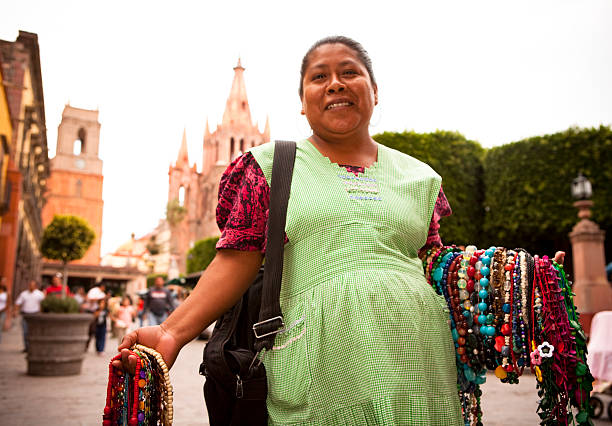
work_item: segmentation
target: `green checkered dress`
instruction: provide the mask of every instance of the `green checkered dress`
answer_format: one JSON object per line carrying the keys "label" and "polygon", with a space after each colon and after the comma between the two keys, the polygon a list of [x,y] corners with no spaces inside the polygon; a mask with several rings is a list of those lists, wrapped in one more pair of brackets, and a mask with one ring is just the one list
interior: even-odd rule
{"label": "green checkered dress", "polygon": [[[281,303],[287,331],[276,336],[274,349],[264,354],[269,386],[268,400],[269,424],[276,425],[458,425],[463,424],[457,391],[455,358],[445,301],[426,282],[417,253],[426,241],[429,224],[442,180],[431,168],[407,155],[379,145],[377,162],[358,177],[328,160],[308,140],[298,142],[286,227],[289,242],[285,248]],[[274,144],[265,144],[250,150],[270,182]]]}

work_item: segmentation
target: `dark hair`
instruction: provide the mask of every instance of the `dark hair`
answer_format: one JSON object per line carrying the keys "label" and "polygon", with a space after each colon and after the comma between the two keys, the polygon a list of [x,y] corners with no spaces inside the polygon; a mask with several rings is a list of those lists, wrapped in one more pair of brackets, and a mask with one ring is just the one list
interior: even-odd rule
{"label": "dark hair", "polygon": [[313,51],[319,47],[326,44],[342,44],[355,52],[360,61],[366,68],[372,83],[376,85],[376,82],[372,67],[372,62],[367,52],[360,43],[348,37],[342,36],[329,36],[315,42],[309,49],[303,57],[301,67],[300,73],[299,96],[302,97],[303,93],[303,82],[305,71],[309,64],[310,56]]}

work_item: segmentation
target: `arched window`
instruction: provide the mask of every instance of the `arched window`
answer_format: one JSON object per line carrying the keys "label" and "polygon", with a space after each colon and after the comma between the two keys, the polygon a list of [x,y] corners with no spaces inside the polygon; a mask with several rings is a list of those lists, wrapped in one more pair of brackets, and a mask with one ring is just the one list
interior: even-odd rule
{"label": "arched window", "polygon": [[235,148],[235,141],[233,137],[231,137],[230,142],[230,161],[233,157]]}
{"label": "arched window", "polygon": [[73,154],[75,155],[79,155],[86,151],[85,150],[86,133],[84,128],[80,128],[78,132],[78,134],[77,138],[74,142],[73,147]]}
{"label": "arched window", "polygon": [[240,152],[243,153],[244,151],[244,139],[240,139]]}
{"label": "arched window", "polygon": [[77,179],[75,187],[75,196],[77,197],[81,197],[82,195],[82,181],[79,179]]}
{"label": "arched window", "polygon": [[185,198],[185,189],[182,185],[179,187],[178,196],[179,204],[180,206],[184,206]]}

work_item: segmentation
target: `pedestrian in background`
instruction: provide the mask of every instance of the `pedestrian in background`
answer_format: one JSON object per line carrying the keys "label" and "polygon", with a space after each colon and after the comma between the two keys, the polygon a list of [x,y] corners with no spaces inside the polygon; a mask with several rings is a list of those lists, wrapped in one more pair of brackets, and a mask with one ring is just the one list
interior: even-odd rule
{"label": "pedestrian in background", "polygon": [[111,316],[115,325],[115,328],[118,341],[120,342],[127,333],[127,332],[131,330],[136,313],[136,311],[132,304],[132,300],[129,295],[125,295],[121,300],[120,304],[115,311]]}
{"label": "pedestrian in background", "polygon": [[139,328],[143,327],[144,321],[145,312],[144,309],[144,296],[139,296],[139,297],[137,309],[137,314],[139,322]]}
{"label": "pedestrian in background", "polygon": [[85,303],[86,299],[86,294],[84,289],[82,286],[78,286],[75,290],[74,298],[82,309],[82,305]]}
{"label": "pedestrian in background", "polygon": [[18,311],[22,314],[22,330],[24,347],[23,352],[27,352],[28,348],[28,331],[27,322],[24,317],[25,314],[35,314],[40,312],[41,308],[41,303],[45,296],[43,292],[38,289],[38,284],[35,280],[31,280],[28,289],[21,292],[18,297],[15,303],[15,317]]}
{"label": "pedestrian in background", "polygon": [[154,283],[154,287],[149,290],[144,300],[144,305],[145,317],[149,315],[151,317],[147,317],[149,321],[149,325],[160,325],[174,309],[173,298],[169,290],[163,287],[164,281],[163,277],[157,277]]}
{"label": "pedestrian in background", "polygon": [[[60,297],[62,296],[62,289],[65,287],[62,281],[63,277],[62,273],[57,272],[53,277],[51,285],[45,289],[45,295],[54,295]],[[71,291],[66,284],[66,295],[72,296]]]}
{"label": "pedestrian in background", "polygon": [[8,302],[8,294],[6,284],[5,286],[6,278],[2,277],[0,285],[0,343],[2,339],[2,332],[5,331],[5,322],[7,310]]}
{"label": "pedestrian in background", "polygon": [[103,355],[106,340],[107,328],[107,318],[108,316],[107,303],[106,299],[100,299],[98,302],[98,306],[96,311],[94,312],[95,322],[95,339],[96,351],[98,355]]}

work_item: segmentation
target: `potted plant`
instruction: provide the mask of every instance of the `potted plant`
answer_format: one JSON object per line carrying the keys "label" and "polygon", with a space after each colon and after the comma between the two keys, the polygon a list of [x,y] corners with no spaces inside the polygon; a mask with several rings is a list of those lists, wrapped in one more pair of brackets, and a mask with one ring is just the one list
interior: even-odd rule
{"label": "potted plant", "polygon": [[28,326],[28,374],[33,375],[54,376],[80,374],[90,324],[93,319],[93,315],[79,313],[79,306],[75,299],[67,295],[67,263],[82,258],[96,236],[86,221],[76,216],[64,215],[56,215],[44,231],[40,250],[45,258],[62,261],[63,267],[63,283],[61,296],[49,295],[41,302],[41,313],[25,315]]}

